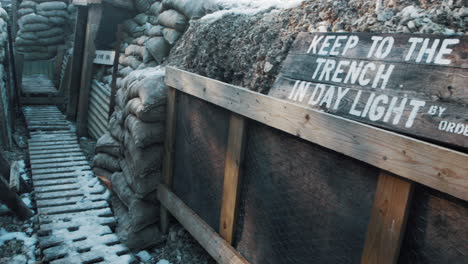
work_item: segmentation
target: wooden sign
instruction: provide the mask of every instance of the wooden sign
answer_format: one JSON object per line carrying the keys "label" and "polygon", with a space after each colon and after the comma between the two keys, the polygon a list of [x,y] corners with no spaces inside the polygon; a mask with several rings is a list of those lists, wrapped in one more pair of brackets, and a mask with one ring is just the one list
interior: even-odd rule
{"label": "wooden sign", "polygon": [[457,146],[468,148],[468,49],[467,36],[414,35],[406,34],[333,33],[332,33],[300,33],[282,66],[280,73],[269,95],[347,118],[403,133],[431,141],[442,142]]}
{"label": "wooden sign", "polygon": [[93,63],[97,64],[108,65],[113,65],[116,52],[115,51],[97,50],[96,49],[95,56],[93,62]]}

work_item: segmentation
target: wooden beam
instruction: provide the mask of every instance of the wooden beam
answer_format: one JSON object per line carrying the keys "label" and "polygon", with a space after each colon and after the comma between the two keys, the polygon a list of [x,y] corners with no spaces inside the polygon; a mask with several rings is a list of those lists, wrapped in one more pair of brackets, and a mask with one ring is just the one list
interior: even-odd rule
{"label": "wooden beam", "polygon": [[[174,155],[175,147],[176,128],[177,112],[176,108],[177,94],[177,90],[171,87],[168,87],[168,91],[166,122],[166,136],[164,146],[163,174],[164,183],[168,188],[172,188],[173,178]],[[163,233],[167,233],[169,228],[169,215],[167,211],[164,207],[161,207],[160,214],[160,220],[161,230]]]}
{"label": "wooden beam", "polygon": [[110,118],[114,110],[116,102],[116,94],[118,89],[117,84],[118,71],[120,52],[120,48],[123,38],[123,25],[119,24],[117,28],[116,39],[117,39],[116,43],[115,52],[112,75],[111,88],[111,93],[109,107],[108,119],[110,120]]}
{"label": "wooden beam", "polygon": [[88,21],[86,29],[85,43],[81,76],[81,82],[79,96],[79,101],[76,126],[77,126],[77,134],[80,136],[87,136],[88,132],[87,125],[88,121],[89,103],[89,96],[91,87],[94,55],[96,50],[95,43],[96,36],[98,31],[102,15],[102,5],[98,4],[94,4],[88,6]]}
{"label": "wooden beam", "polygon": [[54,75],[53,81],[56,87],[59,88],[60,82],[61,73],[62,65],[63,63],[66,50],[64,45],[62,45],[58,47],[57,54],[55,58],[54,73],[53,71]]}
{"label": "wooden beam", "polygon": [[230,121],[226,157],[223,193],[219,233],[228,242],[232,244],[235,228],[238,203],[241,178],[241,170],[243,161],[244,145],[246,134],[246,119],[236,114],[231,114]]}
{"label": "wooden beam", "polygon": [[23,75],[24,59],[24,54],[20,53],[15,53],[15,65],[16,79],[17,89],[20,95],[21,95],[22,91],[22,79]]}
{"label": "wooden beam", "polygon": [[[8,89],[6,82],[4,86],[4,88],[0,87],[0,142],[2,145],[6,150],[10,150],[11,149],[13,145],[12,132],[9,113],[10,109],[11,110],[9,106],[9,101],[7,89]],[[8,104],[4,105],[4,103],[5,102]],[[1,91],[3,89],[6,91]],[[3,97],[5,96],[6,98]]]}
{"label": "wooden beam", "polygon": [[222,238],[206,223],[174,194],[166,187],[161,184],[158,187],[158,198],[163,206],[167,208],[171,213],[214,259],[217,263],[225,264],[250,263],[245,259],[233,247]]}
{"label": "wooden beam", "polygon": [[364,124],[339,117],[250,91],[246,89],[217,81],[171,67],[166,67],[166,81],[167,85],[236,113],[322,146],[367,163],[400,176],[468,201],[468,155],[463,153],[428,143]]}
{"label": "wooden beam", "polygon": [[386,172],[382,171],[379,177],[375,198],[367,233],[366,239],[362,256],[362,264],[371,264],[375,263],[388,264],[397,263],[402,239],[404,235],[407,218],[411,200],[413,185],[411,182],[390,174]]}
{"label": "wooden beam", "polygon": [[87,7],[82,7],[78,6],[77,11],[73,47],[73,53],[71,59],[71,67],[70,67],[68,83],[66,85],[67,117],[69,119],[73,121],[76,120],[78,101],[79,94],[81,81],[81,75],[83,60],[84,47],[84,43],[86,32],[86,28],[88,13]]}
{"label": "wooden beam", "polygon": [[9,188],[9,185],[5,180],[1,174],[0,177],[0,201],[4,202],[10,210],[12,210],[16,214],[19,219],[24,220],[28,219],[33,215],[32,211],[28,208],[17,194]]}

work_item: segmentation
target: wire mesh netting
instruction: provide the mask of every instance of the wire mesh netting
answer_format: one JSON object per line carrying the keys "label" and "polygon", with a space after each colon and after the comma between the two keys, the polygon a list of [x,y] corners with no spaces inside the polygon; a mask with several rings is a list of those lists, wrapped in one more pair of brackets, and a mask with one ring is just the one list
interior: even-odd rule
{"label": "wire mesh netting", "polygon": [[215,230],[219,230],[219,222],[221,205],[226,149],[229,121],[229,113],[220,108],[184,94],[180,94],[177,104],[178,105],[176,145],[176,150],[175,155],[176,165],[174,169],[174,183],[173,187],[176,194],[205,221]]}

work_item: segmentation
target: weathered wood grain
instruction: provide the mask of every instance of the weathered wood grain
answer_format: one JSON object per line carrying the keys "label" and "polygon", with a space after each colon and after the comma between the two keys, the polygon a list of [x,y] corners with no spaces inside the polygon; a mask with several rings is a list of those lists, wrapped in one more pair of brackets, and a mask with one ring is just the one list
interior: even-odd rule
{"label": "weathered wood grain", "polygon": [[219,231],[221,236],[229,243],[233,243],[234,230],[236,225],[236,217],[239,198],[239,194],[241,178],[241,171],[242,167],[246,134],[246,119],[235,114],[231,114],[227,147],[224,179],[222,205],[221,210]]}
{"label": "weathered wood grain", "polygon": [[452,150],[367,125],[288,102],[253,92],[243,88],[234,86],[170,67],[166,71],[166,84],[176,89],[270,126],[367,163],[400,176],[441,191],[468,201],[468,155],[463,153]]}
{"label": "weathered wood grain", "polygon": [[171,213],[184,227],[217,262],[221,264],[250,263],[245,259],[231,246],[222,238],[207,224],[198,216],[164,185],[160,184],[158,187],[158,198],[164,207],[166,207]]}
{"label": "weathered wood grain", "polygon": [[361,263],[366,264],[378,263],[387,264],[397,263],[402,239],[404,235],[407,218],[411,200],[413,185],[412,183],[383,171],[379,174],[379,178],[370,221],[368,228],[366,240],[362,256]]}

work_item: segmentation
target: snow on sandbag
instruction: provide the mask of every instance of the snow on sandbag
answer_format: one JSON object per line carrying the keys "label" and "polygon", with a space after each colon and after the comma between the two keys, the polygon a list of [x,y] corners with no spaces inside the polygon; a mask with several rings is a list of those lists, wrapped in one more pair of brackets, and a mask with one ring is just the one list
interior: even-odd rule
{"label": "snow on sandbag", "polygon": [[146,42],[145,46],[147,49],[158,63],[162,63],[164,59],[164,58],[168,56],[171,48],[170,44],[162,37],[153,37]]}
{"label": "snow on sandbag", "polygon": [[162,3],[165,9],[171,8],[176,10],[182,13],[187,17],[191,19],[197,19],[203,17],[204,15],[220,9],[218,5],[212,0],[205,0],[201,1],[195,0],[163,0]]}
{"label": "snow on sandbag", "polygon": [[141,13],[143,13],[149,10],[153,1],[151,0],[134,0],[134,4],[137,10]]}
{"label": "snow on sandbag", "polygon": [[52,10],[48,11],[42,10],[37,10],[37,14],[40,15],[48,17],[56,16],[61,17],[67,18],[69,17],[69,13],[65,10]]}
{"label": "snow on sandbag", "polygon": [[40,38],[45,38],[59,35],[63,35],[64,33],[64,29],[59,27],[53,27],[51,28],[47,28],[49,29],[42,31],[38,31],[34,33]]}
{"label": "snow on sandbag", "polygon": [[110,179],[111,179],[112,188],[115,194],[117,195],[121,202],[123,202],[126,207],[128,208],[133,200],[135,199],[135,194],[132,190],[128,184],[125,179],[125,177],[122,172],[116,172],[114,173],[113,173]]}
{"label": "snow on sandbag", "polygon": [[49,23],[49,19],[46,17],[39,15],[33,14],[29,14],[22,17],[18,20],[18,25],[19,23],[20,27],[27,24],[36,24],[41,23],[45,24]]}
{"label": "snow on sandbag", "polygon": [[50,28],[51,27],[47,24],[35,23],[37,24],[27,24],[22,26],[21,29],[24,32],[33,32],[42,31],[46,30]]}
{"label": "snow on sandbag", "polygon": [[163,35],[164,37],[170,45],[174,45],[180,38],[180,37],[184,34],[174,29],[168,28],[164,28],[163,31]]}
{"label": "snow on sandbag", "polygon": [[35,12],[34,9],[30,8],[22,8],[20,9],[19,9],[17,13],[18,13],[18,17],[22,17],[29,14],[33,14]]}
{"label": "snow on sandbag", "polygon": [[111,136],[110,132],[106,132],[104,135],[99,138],[96,144],[96,153],[103,153],[111,155],[115,157],[119,157],[120,155],[120,143],[115,139]]}
{"label": "snow on sandbag", "polygon": [[132,114],[136,116],[140,120],[147,123],[160,122],[164,121],[166,117],[166,105],[155,106],[151,106],[145,107],[145,105],[141,102],[140,98],[132,98],[127,104],[124,111],[126,115]]}
{"label": "snow on sandbag", "polygon": [[144,106],[147,107],[160,106],[166,104],[167,98],[167,88],[164,81],[164,73],[155,74],[142,79],[142,80],[135,84],[127,87],[127,98],[128,100],[139,97]]}
{"label": "snow on sandbag", "polygon": [[[162,177],[160,172],[155,172],[141,176],[135,173],[128,165],[127,161],[124,159],[120,161],[120,165],[122,169],[122,172],[127,183],[135,194],[135,197],[142,199],[149,194],[155,190],[156,190],[157,186],[161,181],[161,177]],[[153,153],[148,153],[144,160],[153,159]]]}
{"label": "snow on sandbag", "polygon": [[67,6],[68,7],[66,3],[57,1],[49,1],[51,2],[46,2],[38,4],[35,8],[39,11],[46,11],[63,10],[67,10]]}
{"label": "snow on sandbag", "polygon": [[138,199],[134,199],[131,203],[129,207],[129,214],[131,226],[132,226],[134,231],[137,232],[145,228],[158,222],[159,214],[160,210],[158,205],[151,203]]}
{"label": "snow on sandbag", "polygon": [[140,25],[144,25],[148,20],[148,16],[144,14],[138,14],[133,20]]}
{"label": "snow on sandbag", "polygon": [[[145,36],[141,36],[141,37],[135,39],[133,43],[134,43],[140,46],[144,46],[144,45],[149,38],[150,37]],[[146,31],[145,29],[145,33],[146,35]]]}
{"label": "snow on sandbag", "polygon": [[179,31],[183,31],[187,28],[188,22],[188,18],[184,15],[176,11],[176,10],[171,9],[163,12],[158,16],[158,23],[166,27],[168,27],[179,30]]}
{"label": "snow on sandbag", "polygon": [[149,37],[153,37],[162,36],[163,34],[163,27],[159,25],[158,25],[151,27],[145,34]]}
{"label": "snow on sandbag", "polygon": [[145,47],[143,46],[142,46],[131,44],[125,50],[125,55],[127,56],[131,56],[131,55],[135,56],[139,56],[140,58],[144,58],[143,57],[145,51]]}
{"label": "snow on sandbag", "polygon": [[121,55],[119,59],[119,63],[123,65],[124,66],[128,66],[134,69],[138,68],[138,66],[143,62],[136,57],[134,56],[129,56]]}
{"label": "snow on sandbag", "polygon": [[122,170],[120,169],[119,160],[116,158],[110,155],[103,153],[99,153],[94,157],[93,162],[93,167],[96,167],[103,168],[109,171],[114,172]]}
{"label": "snow on sandbag", "polygon": [[37,5],[37,3],[33,1],[23,1],[19,6],[20,10],[22,8],[28,8],[35,9],[35,8]]}
{"label": "snow on sandbag", "polygon": [[126,118],[125,123],[125,128],[129,131],[132,138],[135,144],[139,148],[144,148],[148,146],[156,143],[160,143],[164,142],[165,134],[165,128],[164,124],[160,122],[158,123],[147,123],[143,122],[136,118],[133,114],[129,114]]}
{"label": "snow on sandbag", "polygon": [[65,18],[56,16],[52,16],[54,17],[49,17],[49,20],[51,24],[58,25],[63,25],[68,21]]}
{"label": "snow on sandbag", "polygon": [[128,67],[122,67],[119,71],[120,76],[126,76],[132,72],[133,70],[132,68],[127,66]]}

